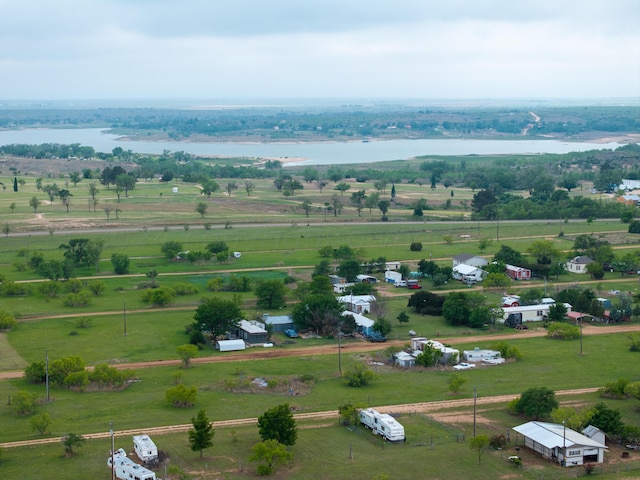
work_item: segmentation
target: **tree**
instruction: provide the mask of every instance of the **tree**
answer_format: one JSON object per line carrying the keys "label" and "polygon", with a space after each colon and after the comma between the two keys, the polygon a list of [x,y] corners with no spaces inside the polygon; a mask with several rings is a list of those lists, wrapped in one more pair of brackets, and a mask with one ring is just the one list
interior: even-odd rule
{"label": "tree", "polygon": [[120,275],[123,274],[127,274],[129,271],[129,257],[125,254],[114,253],[111,257],[111,262],[115,273]]}
{"label": "tree", "polygon": [[293,454],[286,449],[286,446],[273,439],[271,439],[258,443],[253,446],[249,458],[250,461],[265,462],[258,466],[257,470],[260,475],[271,475],[275,470],[275,466],[288,464],[293,459]]}
{"label": "tree", "polygon": [[365,190],[360,190],[351,194],[351,201],[352,203],[356,208],[359,217],[361,214],[361,212],[364,205],[364,202],[366,198]]}
{"label": "tree", "polygon": [[373,323],[372,330],[377,332],[384,336],[388,335],[393,329],[392,325],[390,321],[384,318],[380,318]]}
{"label": "tree", "polygon": [[558,407],[558,403],[555,397],[555,392],[545,387],[534,387],[525,391],[514,404],[515,412],[535,420],[549,417],[552,410]]}
{"label": "tree", "polygon": [[137,181],[136,177],[131,173],[122,173],[116,176],[115,182],[116,188],[121,190],[125,192],[125,197],[128,197],[128,192],[134,189]]}
{"label": "tree", "polygon": [[182,362],[182,367],[186,369],[190,367],[192,358],[197,358],[198,354],[198,349],[196,345],[189,344],[185,344],[177,347],[176,351]]}
{"label": "tree", "polygon": [[354,259],[352,260],[347,260],[339,264],[337,271],[339,275],[343,277],[349,282],[355,282],[358,276],[361,272],[361,262]]}
{"label": "tree", "polygon": [[255,187],[255,184],[252,182],[248,180],[246,180],[244,186],[245,186],[245,190],[247,194],[247,196],[250,196]]}
{"label": "tree", "polygon": [[18,192],[18,184],[17,177],[14,177],[13,187],[13,191],[16,192]]}
{"label": "tree", "polygon": [[301,207],[305,213],[307,218],[309,217],[309,212],[311,211],[312,207],[312,203],[310,200],[306,199],[302,202]]}
{"label": "tree", "polygon": [[351,188],[351,185],[347,183],[343,182],[335,186],[334,189],[341,192],[341,196],[345,194],[343,193]]}
{"label": "tree", "polygon": [[9,224],[7,223],[5,223],[2,228],[2,233],[6,234],[4,235],[7,236],[8,236],[11,231],[11,228]]}
{"label": "tree", "polygon": [[201,409],[196,416],[191,418],[193,429],[188,430],[188,438],[190,447],[192,451],[199,451],[201,460],[203,457],[203,450],[212,446],[213,444],[213,439],[215,432],[213,425],[206,415],[205,410]]}
{"label": "tree", "polygon": [[71,200],[71,198],[73,195],[69,190],[65,189],[61,189],[58,191],[58,195],[61,200],[62,204],[66,207],[66,211],[69,212],[69,208]]}
{"label": "tree", "polygon": [[198,330],[209,333],[214,341],[221,335],[232,328],[236,328],[238,324],[243,317],[243,315],[239,307],[235,302],[214,297],[203,298],[194,315],[194,325]]}
{"label": "tree", "polygon": [[485,288],[502,288],[509,287],[512,282],[508,276],[503,273],[489,273],[482,282],[482,286]]}
{"label": "tree", "polygon": [[75,188],[77,185],[82,179],[80,172],[76,171],[74,171],[69,174],[69,179],[73,184]]}
{"label": "tree", "polygon": [[52,422],[50,415],[46,412],[36,415],[30,419],[30,423],[33,429],[37,431],[41,435],[46,434]]}
{"label": "tree", "polygon": [[398,322],[403,323],[408,323],[409,321],[409,317],[406,313],[405,311],[401,311],[396,318],[397,318]]}
{"label": "tree", "polygon": [[205,248],[208,251],[212,254],[217,254],[223,252],[228,252],[229,248],[227,244],[223,241],[214,241],[209,243],[208,243]]}
{"label": "tree", "polygon": [[26,416],[30,415],[35,411],[36,405],[36,399],[35,395],[28,391],[24,390],[20,390],[14,394],[12,398],[12,405],[13,409],[18,416]]}
{"label": "tree", "polygon": [[29,203],[29,207],[30,205],[33,209],[35,214],[37,211],[37,210],[41,205],[41,201],[35,196],[34,196],[30,199]]}
{"label": "tree", "polygon": [[622,434],[624,424],[621,419],[621,414],[619,410],[610,408],[602,402],[598,402],[593,408],[591,412],[591,416],[589,423],[605,432],[609,436]]}
{"label": "tree", "polygon": [[73,449],[81,446],[86,440],[80,435],[73,433],[69,433],[62,438],[62,442],[64,446],[65,456],[70,457],[74,455]]}
{"label": "tree", "polygon": [[428,315],[438,316],[442,314],[443,305],[445,301],[445,297],[434,294],[424,290],[420,290],[412,295],[409,299],[407,306],[414,308],[417,314]]}
{"label": "tree", "polygon": [[506,245],[501,245],[500,250],[494,255],[493,261],[498,263],[514,265],[521,265],[524,261],[522,254],[518,251]]}
{"label": "tree", "polygon": [[284,445],[291,446],[295,444],[297,439],[297,428],[295,420],[288,404],[282,404],[265,411],[258,419],[259,433],[263,441],[270,440],[274,440]]}
{"label": "tree", "polygon": [[478,454],[478,464],[481,465],[481,459],[483,454],[490,444],[490,438],[486,435],[478,435],[471,438],[469,442],[469,447],[474,450],[477,450]]}
{"label": "tree", "polygon": [[585,269],[586,269],[587,273],[589,273],[592,278],[598,280],[604,278],[604,270],[603,266],[599,263],[598,262],[594,262],[586,265]]}
{"label": "tree", "polygon": [[301,329],[306,329],[320,333],[324,335],[335,334],[341,322],[343,307],[338,301],[331,291],[330,293],[311,294],[295,305],[292,311],[292,317],[296,325]]}
{"label": "tree", "polygon": [[167,241],[162,244],[160,250],[167,260],[171,261],[177,258],[178,254],[183,250],[183,243],[176,241]]}
{"label": "tree", "polygon": [[196,206],[195,211],[200,214],[203,219],[208,209],[208,205],[207,204],[203,202],[199,202]]}
{"label": "tree", "polygon": [[448,387],[450,392],[455,395],[459,393],[463,385],[469,380],[455,373],[450,376],[449,381]]}
{"label": "tree", "polygon": [[212,194],[219,190],[219,185],[213,180],[208,180],[202,182],[201,189],[201,193],[209,198],[210,198]]}
{"label": "tree", "polygon": [[259,308],[272,309],[280,308],[285,306],[286,302],[285,298],[286,288],[283,282],[277,278],[273,280],[262,280],[258,282],[255,289],[255,293],[257,298],[257,305]]}
{"label": "tree", "polygon": [[355,363],[351,368],[346,371],[344,376],[348,386],[357,388],[362,387],[368,386],[371,382],[377,378],[377,374],[367,366],[361,363]]}
{"label": "tree", "polygon": [[530,245],[529,249],[529,253],[535,257],[538,264],[550,264],[554,258],[558,258],[560,255],[559,251],[551,240],[536,240]]}
{"label": "tree", "polygon": [[0,331],[9,331],[18,326],[18,322],[13,315],[9,313],[4,311],[0,311]]}
{"label": "tree", "polygon": [[233,191],[238,189],[238,186],[236,182],[232,181],[230,182],[228,182],[225,188],[229,197],[231,196],[232,191]]}
{"label": "tree", "polygon": [[17,203],[13,202],[8,206],[13,214],[16,208],[16,204]]}
{"label": "tree", "polygon": [[549,307],[548,318],[549,322],[561,322],[565,320],[567,315],[567,309],[563,303],[555,303]]}
{"label": "tree", "polygon": [[182,407],[184,408],[193,406],[195,404],[197,397],[197,387],[187,387],[180,383],[173,388],[167,390],[165,396],[170,405],[177,407]]}
{"label": "tree", "polygon": [[417,355],[415,362],[418,365],[425,367],[430,367],[434,366],[439,362],[443,355],[442,351],[429,344],[425,344],[421,353]]}
{"label": "tree", "polygon": [[471,315],[471,309],[468,295],[464,292],[451,292],[446,298],[442,307],[442,314],[445,321],[452,325],[467,325]]}

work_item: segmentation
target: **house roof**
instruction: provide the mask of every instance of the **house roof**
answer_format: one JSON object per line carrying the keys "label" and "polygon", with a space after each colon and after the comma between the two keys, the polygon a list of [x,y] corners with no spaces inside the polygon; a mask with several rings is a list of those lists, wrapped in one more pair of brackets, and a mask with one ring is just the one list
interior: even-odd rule
{"label": "house roof", "polygon": [[463,275],[468,275],[482,269],[472,266],[465,264],[460,264],[452,268],[453,271]]}
{"label": "house roof", "polygon": [[342,316],[350,315],[353,316],[355,321],[357,325],[364,328],[368,328],[372,327],[375,322],[372,320],[360,314],[355,313],[348,311],[343,311]]}
{"label": "house roof", "polygon": [[607,448],[606,446],[595,441],[582,434],[568,428],[561,424],[532,421],[512,428],[513,430],[538,443],[549,449],[566,447],[585,446],[599,448]]}
{"label": "house roof", "polygon": [[273,316],[268,314],[264,314],[263,317],[265,324],[272,325],[280,325],[289,324],[293,322],[292,318],[287,315]]}
{"label": "house roof", "polygon": [[582,430],[582,433],[586,436],[592,439],[594,435],[600,433],[604,433],[600,429],[592,425],[588,425],[585,429]]}
{"label": "house roof", "polygon": [[457,262],[464,263],[469,260],[472,259],[477,258],[485,265],[489,263],[483,258],[477,255],[462,253],[464,254],[459,254],[453,257],[453,260]]}
{"label": "house roof", "polygon": [[579,312],[575,311],[567,312],[567,316],[569,319],[578,320],[585,317],[592,318],[593,318],[593,316],[589,314]]}
{"label": "house roof", "polygon": [[343,303],[358,304],[369,303],[375,301],[376,299],[374,295],[347,295],[345,296],[337,297],[338,302]]}
{"label": "house roof", "polygon": [[255,323],[245,320],[241,320],[239,323],[239,328],[246,332],[250,334],[260,334],[267,333],[266,330],[259,325]]}
{"label": "house roof", "polygon": [[521,271],[529,271],[531,270],[524,267],[521,267],[513,265],[506,264],[505,267],[506,268],[510,270]]}
{"label": "house roof", "polygon": [[588,264],[596,262],[592,259],[586,256],[578,256],[569,261],[569,263],[576,264]]}

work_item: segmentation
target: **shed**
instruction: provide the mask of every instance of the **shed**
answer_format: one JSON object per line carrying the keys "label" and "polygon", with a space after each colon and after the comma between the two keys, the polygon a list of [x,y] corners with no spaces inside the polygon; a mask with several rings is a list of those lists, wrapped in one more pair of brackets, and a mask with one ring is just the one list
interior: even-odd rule
{"label": "shed", "polygon": [[415,364],[415,358],[410,354],[406,352],[402,351],[394,354],[394,361],[396,365],[403,367],[413,367]]}
{"label": "shed", "polygon": [[596,427],[592,425],[588,425],[585,429],[582,430],[582,434],[595,441],[604,445],[606,440],[606,435],[603,431]]}
{"label": "shed", "polygon": [[587,463],[602,463],[604,459],[604,452],[607,448],[604,444],[566,427],[566,425],[532,421],[512,428],[524,437],[524,445],[544,457],[558,462],[563,466],[578,466]]}
{"label": "shed", "polygon": [[293,328],[293,321],[291,317],[287,315],[271,315],[265,312],[262,316],[262,320],[265,325],[271,325],[272,331],[275,333],[281,333],[288,329]]}
{"label": "shed", "polygon": [[505,267],[505,272],[508,276],[514,280],[527,280],[531,279],[531,270],[526,268],[507,264]]}
{"label": "shed", "polygon": [[369,284],[377,283],[377,278],[370,275],[360,274],[356,276],[358,283],[371,283]]}
{"label": "shed", "polygon": [[594,317],[592,315],[579,312],[572,311],[567,313],[567,318],[571,320],[575,321],[576,324],[584,322],[585,320],[589,321],[593,321]]}
{"label": "shed", "polygon": [[231,351],[244,350],[246,347],[244,340],[238,339],[232,340],[220,340],[216,342],[216,349],[222,352]]}

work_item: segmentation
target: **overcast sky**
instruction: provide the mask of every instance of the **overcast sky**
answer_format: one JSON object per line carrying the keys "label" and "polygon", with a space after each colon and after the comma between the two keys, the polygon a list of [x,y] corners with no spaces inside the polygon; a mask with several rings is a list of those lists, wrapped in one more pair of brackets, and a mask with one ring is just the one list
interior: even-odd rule
{"label": "overcast sky", "polygon": [[640,0],[149,0],[0,0],[0,99],[122,99],[163,98],[182,99],[283,98],[601,98],[640,96]]}

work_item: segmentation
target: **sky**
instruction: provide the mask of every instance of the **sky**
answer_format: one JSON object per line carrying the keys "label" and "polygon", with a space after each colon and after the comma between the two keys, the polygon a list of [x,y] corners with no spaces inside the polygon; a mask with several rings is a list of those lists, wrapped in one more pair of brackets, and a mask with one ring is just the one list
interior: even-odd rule
{"label": "sky", "polygon": [[611,98],[640,97],[640,0],[226,0],[0,0],[0,100],[124,99],[375,98]]}

